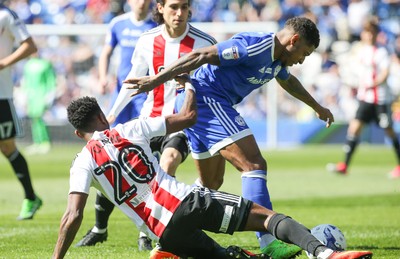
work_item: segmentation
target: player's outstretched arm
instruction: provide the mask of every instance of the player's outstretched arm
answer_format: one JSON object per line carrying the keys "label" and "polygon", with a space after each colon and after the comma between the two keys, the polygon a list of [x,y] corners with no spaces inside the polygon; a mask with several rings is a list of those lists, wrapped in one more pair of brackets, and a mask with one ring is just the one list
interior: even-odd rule
{"label": "player's outstretched arm", "polygon": [[197,105],[194,86],[193,88],[188,78],[187,83],[184,83],[185,87],[185,99],[182,107],[178,113],[172,115],[166,116],[166,128],[167,134],[179,131],[183,129],[191,126],[196,123],[197,119]]}
{"label": "player's outstretched arm", "polygon": [[303,102],[312,108],[313,108],[316,113],[318,118],[326,122],[326,127],[330,127],[330,126],[334,121],[334,117],[330,110],[320,105],[311,95],[304,87],[296,77],[291,74],[288,80],[281,80],[276,78],[281,87],[285,89],[289,94]]}
{"label": "player's outstretched arm", "polygon": [[151,91],[152,90],[159,85],[167,81],[172,79],[176,76],[184,73],[188,73],[206,63],[215,65],[219,65],[220,63],[218,55],[218,51],[216,45],[205,47],[193,51],[186,55],[180,58],[171,64],[159,73],[153,76],[148,76],[137,78],[133,78],[125,80],[124,83],[129,84],[128,89],[136,89],[139,90],[132,95],[134,95],[143,92]]}
{"label": "player's outstretched arm", "polygon": [[84,193],[78,193],[74,192],[69,194],[67,208],[61,220],[58,238],[53,254],[52,258],[54,259],[63,258],[74,239],[80,227],[83,217],[83,213],[87,200],[88,194]]}

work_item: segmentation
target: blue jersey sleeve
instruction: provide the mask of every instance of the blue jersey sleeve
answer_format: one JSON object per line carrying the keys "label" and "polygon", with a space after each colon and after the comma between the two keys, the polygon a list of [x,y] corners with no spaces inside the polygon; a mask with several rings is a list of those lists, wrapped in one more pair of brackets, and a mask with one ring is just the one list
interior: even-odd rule
{"label": "blue jersey sleeve", "polygon": [[242,41],[239,39],[230,39],[217,44],[218,53],[221,64],[219,65],[224,66],[234,66],[239,64],[244,63],[247,61],[247,53],[246,42]]}
{"label": "blue jersey sleeve", "polygon": [[234,35],[231,39],[221,42],[217,44],[218,53],[220,61],[220,66],[225,67],[239,66],[244,67],[251,67],[258,70],[260,68],[268,71],[273,69],[276,73],[271,74],[273,77],[277,77],[283,80],[287,80],[290,74],[288,69],[285,67],[282,68],[279,60],[274,60],[273,56],[275,44],[274,39],[275,35],[274,33],[252,32],[246,32]]}
{"label": "blue jersey sleeve", "polygon": [[285,68],[282,68],[279,72],[275,77],[276,77],[282,80],[286,80],[289,79],[290,75],[290,71],[289,71],[288,67],[283,67]]}

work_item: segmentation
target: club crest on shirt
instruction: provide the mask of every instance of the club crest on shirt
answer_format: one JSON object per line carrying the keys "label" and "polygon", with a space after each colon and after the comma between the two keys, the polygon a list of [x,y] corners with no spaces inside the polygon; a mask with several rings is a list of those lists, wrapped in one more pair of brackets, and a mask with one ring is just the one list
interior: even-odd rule
{"label": "club crest on shirt", "polygon": [[240,126],[245,126],[246,124],[244,119],[240,116],[236,116],[235,118],[235,122]]}
{"label": "club crest on shirt", "polygon": [[239,57],[239,53],[238,48],[237,46],[233,46],[231,47],[226,49],[222,51],[222,56],[225,60],[238,59]]}

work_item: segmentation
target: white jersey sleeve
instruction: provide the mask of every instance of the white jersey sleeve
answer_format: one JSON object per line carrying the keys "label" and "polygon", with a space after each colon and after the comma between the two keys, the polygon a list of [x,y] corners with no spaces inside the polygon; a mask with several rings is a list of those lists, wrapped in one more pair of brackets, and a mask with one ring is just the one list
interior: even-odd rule
{"label": "white jersey sleeve", "polygon": [[[6,24],[9,25],[9,29],[12,34],[14,37],[16,42],[19,43],[27,39],[31,36],[28,31],[24,23],[19,17],[15,15],[9,15],[8,18],[9,18],[9,22]],[[11,11],[12,14],[14,14],[15,13]]]}
{"label": "white jersey sleeve", "polygon": [[[1,4],[0,0],[0,59],[7,57],[12,54],[15,50],[15,43],[18,43],[18,46],[22,42],[31,37],[27,30],[25,25],[15,12]],[[11,66],[8,66],[0,70],[0,99],[8,99],[13,97],[13,88],[14,84],[13,82]]]}
{"label": "white jersey sleeve", "polygon": [[118,131],[122,132],[125,137],[129,139],[135,139],[135,136],[141,136],[146,138],[150,140],[152,138],[158,136],[162,136],[166,135],[166,130],[165,117],[161,116],[157,117],[141,117],[141,119],[137,119],[123,124],[120,124],[115,127]]}
{"label": "white jersey sleeve", "polygon": [[136,119],[124,124],[119,124],[113,129],[98,132],[94,132],[92,137],[76,158],[71,168],[70,181],[70,192],[76,192],[89,193],[89,187],[93,186],[100,191],[116,206],[135,223],[139,230],[145,232],[151,238],[156,241],[161,237],[173,214],[180,204],[191,191],[192,187],[183,183],[178,182],[162,170],[151,150],[149,144],[152,137],[166,134],[165,118],[161,117],[154,118],[144,118]]}
{"label": "white jersey sleeve", "polygon": [[[143,54],[143,48],[144,42],[143,37],[140,37],[138,41],[131,59],[132,67],[129,73],[126,78],[127,79],[139,77],[147,75],[149,70],[148,65],[145,59],[142,54]],[[128,84],[123,83],[120,91],[115,102],[110,110],[108,115],[113,115],[116,117],[132,99],[131,95],[137,91],[136,89],[127,89]]]}
{"label": "white jersey sleeve", "polygon": [[84,193],[89,194],[91,184],[93,179],[92,176],[92,165],[91,164],[92,160],[88,151],[85,147],[77,156],[74,161],[70,169],[70,184],[69,193],[74,192]]}

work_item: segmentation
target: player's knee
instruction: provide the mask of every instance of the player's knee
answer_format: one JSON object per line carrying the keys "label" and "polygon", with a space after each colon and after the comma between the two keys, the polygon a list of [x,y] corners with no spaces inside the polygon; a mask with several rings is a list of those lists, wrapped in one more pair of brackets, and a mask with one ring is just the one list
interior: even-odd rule
{"label": "player's knee", "polygon": [[267,171],[267,163],[265,159],[261,156],[259,156],[252,161],[254,162],[250,162],[250,161],[247,163],[245,168],[243,168],[244,173],[245,172],[259,170]]}
{"label": "player's knee", "polygon": [[0,143],[0,150],[2,154],[6,157],[10,157],[17,149],[15,143],[15,142],[8,141],[4,141]]}
{"label": "player's knee", "polygon": [[207,188],[217,190],[222,186],[224,179],[219,177],[215,177],[213,178],[201,179],[202,185]]}

